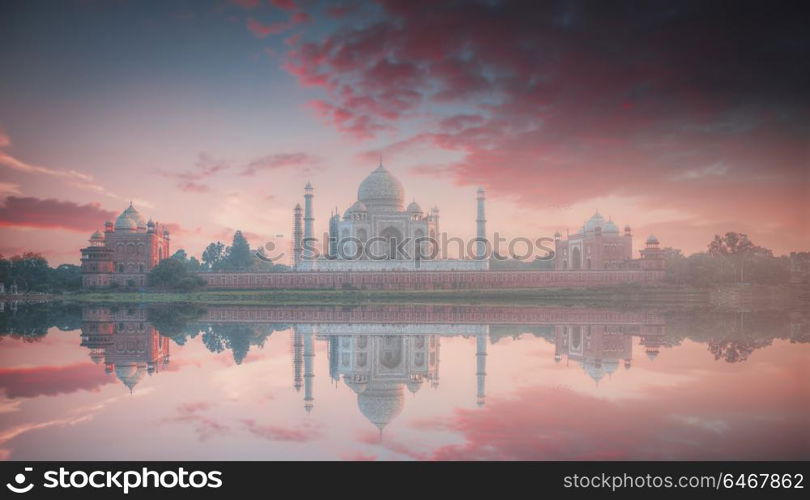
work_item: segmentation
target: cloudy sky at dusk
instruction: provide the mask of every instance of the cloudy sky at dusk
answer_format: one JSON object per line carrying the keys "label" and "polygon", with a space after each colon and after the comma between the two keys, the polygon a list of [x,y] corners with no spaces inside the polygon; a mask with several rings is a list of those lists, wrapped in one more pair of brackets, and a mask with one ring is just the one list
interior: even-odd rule
{"label": "cloudy sky at dusk", "polygon": [[131,199],[144,214],[173,227],[173,246],[197,254],[212,240],[228,241],[236,228],[244,230],[255,247],[277,234],[290,235],[291,211],[308,179],[316,189],[316,229],[323,232],[331,209],[344,209],[356,199],[356,186],[376,165],[380,152],[387,167],[404,182],[407,198],[442,209],[442,229],[465,238],[474,233],[475,188],[487,189],[489,229],[510,236],[549,236],[556,230],[576,229],[595,209],[634,229],[637,249],[648,234],[688,253],[702,250],[715,233],[733,230],[748,233],[754,242],[780,253],[810,248],[810,82],[807,19],[784,4],[727,2],[448,1],[439,3],[413,0],[322,2],[311,0],[104,1],[72,0],[59,1],[4,1],[0,13],[0,254],[8,256],[26,250],[40,251],[53,263],[76,263],[89,234],[122,211]]}

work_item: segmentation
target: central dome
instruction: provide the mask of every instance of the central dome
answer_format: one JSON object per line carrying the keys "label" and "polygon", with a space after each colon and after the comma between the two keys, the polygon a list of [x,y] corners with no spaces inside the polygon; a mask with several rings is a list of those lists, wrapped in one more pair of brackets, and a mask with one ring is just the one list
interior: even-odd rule
{"label": "central dome", "polygon": [[395,177],[381,164],[361,182],[358,191],[358,200],[364,204],[371,210],[376,209],[394,211],[401,211],[403,206],[404,194],[404,189],[400,181]]}
{"label": "central dome", "polygon": [[146,229],[146,220],[134,207],[131,202],[129,207],[120,214],[116,221],[115,226],[115,230],[127,230],[134,231],[140,229]]}

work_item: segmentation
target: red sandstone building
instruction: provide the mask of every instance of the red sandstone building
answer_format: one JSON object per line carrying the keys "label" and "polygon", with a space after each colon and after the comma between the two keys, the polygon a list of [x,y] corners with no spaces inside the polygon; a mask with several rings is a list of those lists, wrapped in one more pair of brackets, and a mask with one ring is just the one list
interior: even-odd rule
{"label": "red sandstone building", "polygon": [[606,220],[597,211],[575,234],[569,235],[564,241],[558,231],[555,235],[555,270],[627,270],[631,269],[654,270],[664,270],[663,256],[657,238],[651,235],[647,240],[645,249],[640,251],[641,259],[633,259],[631,226],[625,226],[623,234],[611,219]]}
{"label": "red sandstone building", "polygon": [[168,229],[151,220],[147,221],[130,203],[129,207],[121,213],[114,223],[106,221],[104,233],[97,231],[89,238],[90,246],[82,249],[81,263],[84,288],[94,288],[114,286],[127,287],[146,287],[146,274],[162,260],[170,256],[170,238]]}

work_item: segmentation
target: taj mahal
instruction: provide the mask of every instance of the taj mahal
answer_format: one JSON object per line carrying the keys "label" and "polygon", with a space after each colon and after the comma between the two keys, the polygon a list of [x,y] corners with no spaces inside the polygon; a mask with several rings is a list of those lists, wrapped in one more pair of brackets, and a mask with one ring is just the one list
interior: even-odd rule
{"label": "taj mahal", "polygon": [[[294,208],[293,239],[293,268],[298,271],[373,271],[406,270],[420,271],[488,270],[489,261],[483,257],[483,248],[477,250],[479,259],[432,259],[430,241],[436,242],[439,232],[440,211],[436,205],[426,211],[414,200],[405,206],[405,191],[401,182],[381,162],[359,185],[357,199],[342,215],[336,212],[329,218],[329,245],[327,255],[315,255],[312,246],[316,240],[313,227],[314,219],[313,205],[314,189],[310,182],[305,186],[303,215],[300,204]],[[485,198],[483,189],[479,189],[477,199],[477,237],[482,245],[486,238],[484,211]]]}

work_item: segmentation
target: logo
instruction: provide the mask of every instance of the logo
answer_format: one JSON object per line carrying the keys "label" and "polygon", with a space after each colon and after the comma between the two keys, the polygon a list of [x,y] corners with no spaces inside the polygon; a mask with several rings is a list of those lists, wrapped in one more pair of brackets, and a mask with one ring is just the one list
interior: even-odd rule
{"label": "logo", "polygon": [[[34,487],[34,483],[23,486],[16,486],[11,483],[7,483],[6,485],[8,489],[15,493],[26,493]],[[26,480],[26,476],[22,473],[17,473],[14,478],[17,485],[22,485]],[[26,467],[23,469],[27,472],[33,471],[33,467]]]}

